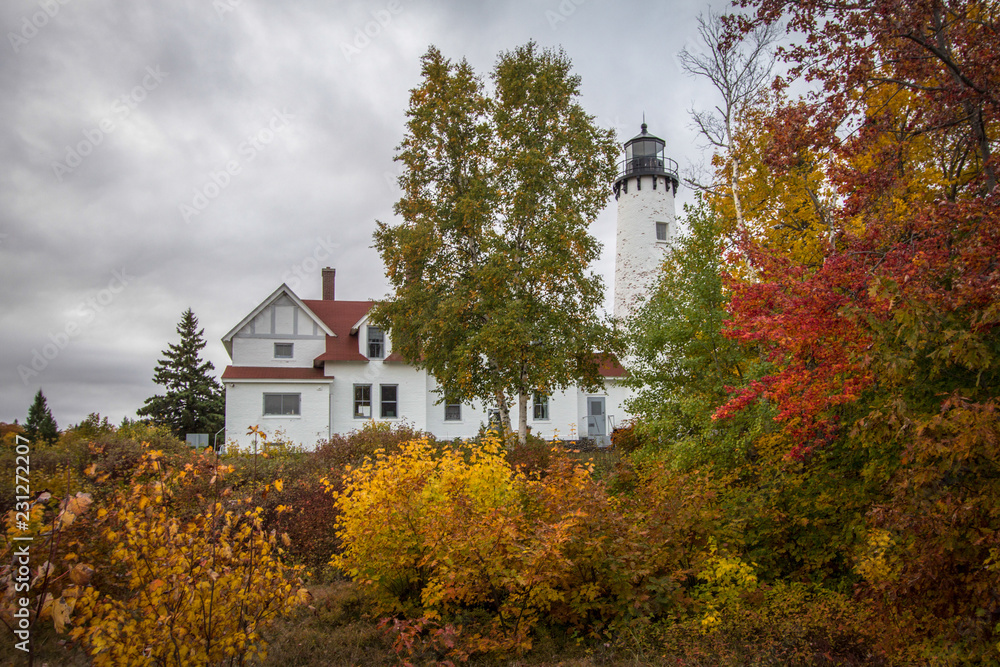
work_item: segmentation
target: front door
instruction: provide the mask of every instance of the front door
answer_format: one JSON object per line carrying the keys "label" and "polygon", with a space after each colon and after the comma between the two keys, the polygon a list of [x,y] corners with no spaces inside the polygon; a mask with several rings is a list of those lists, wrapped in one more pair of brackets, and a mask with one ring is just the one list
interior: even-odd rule
{"label": "front door", "polygon": [[603,446],[607,444],[607,434],[605,408],[605,397],[587,397],[587,436],[595,440],[597,444]]}

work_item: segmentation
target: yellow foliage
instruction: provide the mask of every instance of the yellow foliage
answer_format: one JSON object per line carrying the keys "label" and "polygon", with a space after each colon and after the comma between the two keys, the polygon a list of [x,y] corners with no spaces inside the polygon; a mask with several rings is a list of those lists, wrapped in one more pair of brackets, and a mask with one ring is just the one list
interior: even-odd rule
{"label": "yellow foliage", "polygon": [[868,532],[865,546],[858,555],[854,569],[860,575],[870,582],[875,583],[885,583],[894,580],[898,574],[900,566],[896,558],[892,557],[892,548],[896,543],[889,531],[882,529],[873,529]]}
{"label": "yellow foliage", "polygon": [[710,192],[707,198],[713,210],[730,223],[726,233],[736,233],[736,214],[731,188],[733,160],[737,160],[737,187],[746,231],[763,246],[789,256],[808,265],[818,265],[829,251],[833,231],[831,218],[834,207],[835,196],[827,179],[822,156],[813,151],[801,150],[793,167],[783,170],[773,169],[767,162],[767,154],[774,137],[766,130],[762,119],[766,116],[765,109],[748,110],[734,137],[734,149],[731,155],[716,155],[713,160],[719,182],[727,185]]}
{"label": "yellow foliage", "polygon": [[464,607],[494,609],[489,626],[468,639],[472,651],[525,650],[531,647],[530,632],[548,610],[566,598],[560,579],[568,564],[563,551],[585,517],[577,502],[565,502],[590,484],[590,469],[576,465],[554,484],[527,478],[509,467],[497,437],[490,436],[480,445],[437,451],[424,439],[405,444],[397,455],[381,452],[347,474],[343,490],[333,495],[342,515],[337,527],[345,548],[330,563],[369,587],[387,612],[416,611],[426,619],[439,619]]}
{"label": "yellow foliage", "polygon": [[[53,618],[58,625],[74,607],[80,615],[70,636],[83,642],[97,665],[161,664],[169,665],[218,663],[236,655],[244,659],[264,655],[267,649],[259,633],[264,625],[306,599],[299,581],[300,569],[283,566],[277,537],[262,530],[262,508],[240,510],[210,501],[182,519],[173,495],[184,492],[202,479],[217,478],[230,470],[204,458],[182,470],[172,470],[148,453],[135,471],[131,485],[116,492],[98,520],[104,541],[113,546],[112,561],[123,566],[123,587],[117,591],[103,592],[87,586],[73,602],[53,602]],[[70,574],[76,584],[86,583],[93,569],[77,565]]]}
{"label": "yellow foliage", "polygon": [[699,596],[705,603],[706,611],[701,620],[701,631],[707,633],[717,629],[722,623],[722,611],[727,607],[733,606],[739,597],[756,589],[758,584],[754,563],[747,563],[736,556],[719,554],[714,538],[709,543],[709,555],[704,561],[702,570],[697,575],[702,583],[698,589]]}

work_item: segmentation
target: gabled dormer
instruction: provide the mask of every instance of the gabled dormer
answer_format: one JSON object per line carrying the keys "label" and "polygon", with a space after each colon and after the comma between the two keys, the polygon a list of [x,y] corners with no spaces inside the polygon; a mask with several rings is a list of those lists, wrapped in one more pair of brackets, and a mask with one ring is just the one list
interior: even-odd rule
{"label": "gabled dormer", "polygon": [[223,337],[223,343],[235,366],[269,366],[312,367],[315,358],[325,350],[327,336],[336,337],[336,333],[304,302],[287,285],[282,284],[238,324]]}
{"label": "gabled dormer", "polygon": [[350,334],[357,337],[359,353],[364,356],[370,361],[384,361],[388,359],[391,353],[391,341],[386,331],[370,323],[370,313],[366,313],[351,327]]}

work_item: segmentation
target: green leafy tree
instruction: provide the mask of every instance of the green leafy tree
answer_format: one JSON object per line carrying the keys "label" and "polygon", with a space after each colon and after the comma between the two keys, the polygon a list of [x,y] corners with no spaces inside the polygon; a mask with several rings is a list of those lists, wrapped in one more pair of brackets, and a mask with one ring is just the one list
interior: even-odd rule
{"label": "green leafy tree", "polygon": [[508,397],[517,397],[519,408],[519,439],[525,441],[528,397],[535,391],[550,393],[575,382],[591,387],[601,382],[594,352],[607,347],[607,331],[594,314],[604,295],[601,279],[587,268],[601,249],[587,229],[605,203],[618,149],[612,131],[599,129],[578,103],[580,83],[563,51],[541,50],[531,42],[501,56],[492,73],[494,93],[491,98],[467,62],[451,63],[433,46],[422,59],[423,83],[411,92],[407,132],[396,159],[403,163],[402,196],[394,208],[404,221],[395,227],[380,222],[374,238],[395,294],[375,307],[374,320],[392,331],[394,350],[437,377],[448,400],[479,400],[499,407],[505,428],[510,428]]}
{"label": "green leafy tree", "polygon": [[59,437],[57,424],[49,408],[45,397],[41,389],[39,389],[29,410],[24,427],[24,435],[32,442],[54,443]]}
{"label": "green leafy tree", "polygon": [[637,427],[643,434],[670,446],[674,454],[686,452],[693,457],[688,463],[719,463],[747,453],[749,440],[742,431],[751,424],[729,425],[723,431],[711,417],[713,412],[729,398],[727,387],[742,384],[754,361],[739,344],[723,335],[728,297],[723,285],[724,219],[714,213],[700,196],[694,207],[686,207],[686,233],[678,236],[662,264],[656,288],[628,326],[627,384],[636,391],[628,407],[638,418]]}
{"label": "green leafy tree", "polygon": [[197,317],[189,309],[184,312],[176,330],[180,335],[180,343],[170,344],[155,368],[154,381],[166,389],[165,394],[149,397],[137,412],[138,416],[149,417],[156,423],[168,426],[175,435],[182,438],[188,433],[214,433],[224,425],[224,395],[222,387],[211,373],[215,367],[210,361],[202,361],[200,354],[206,343],[203,337],[204,329],[199,330]]}

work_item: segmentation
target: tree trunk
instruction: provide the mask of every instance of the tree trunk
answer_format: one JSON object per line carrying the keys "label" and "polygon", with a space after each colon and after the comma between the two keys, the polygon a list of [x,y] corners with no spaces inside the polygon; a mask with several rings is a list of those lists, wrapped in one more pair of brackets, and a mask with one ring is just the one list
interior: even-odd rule
{"label": "tree trunk", "polygon": [[519,419],[518,436],[518,443],[522,446],[526,445],[527,437],[527,405],[528,397],[527,393],[521,390],[518,396]]}
{"label": "tree trunk", "polygon": [[730,186],[738,228],[742,234],[746,231],[738,189],[739,187],[739,181],[738,160],[734,154],[731,135],[727,129],[727,135],[729,135],[729,144],[731,167]]}
{"label": "tree trunk", "polygon": [[497,389],[495,393],[497,404],[500,414],[501,439],[506,443],[508,434],[512,434],[509,411],[509,407],[503,390]]}

